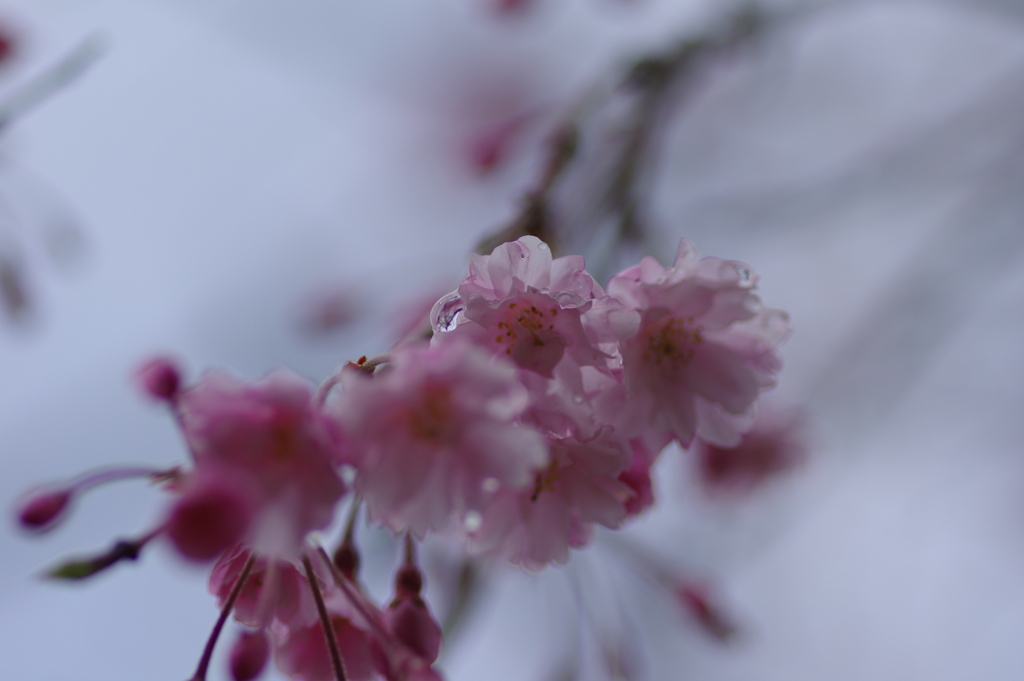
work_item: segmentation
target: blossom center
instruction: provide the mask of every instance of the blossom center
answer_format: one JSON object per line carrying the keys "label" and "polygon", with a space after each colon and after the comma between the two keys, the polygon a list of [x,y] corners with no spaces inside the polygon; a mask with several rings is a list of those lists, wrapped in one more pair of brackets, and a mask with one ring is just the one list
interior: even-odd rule
{"label": "blossom center", "polygon": [[280,410],[275,413],[270,421],[269,428],[269,446],[272,458],[281,461],[285,461],[291,458],[297,447],[299,416],[292,411]]}
{"label": "blossom center", "polygon": [[408,421],[409,429],[414,438],[434,444],[438,444],[448,439],[451,428],[452,402],[451,392],[447,385],[428,384],[421,390],[419,403],[408,413]]}
{"label": "blossom center", "polygon": [[671,317],[666,320],[651,324],[646,330],[647,342],[643,354],[643,359],[659,366],[667,363],[670,367],[679,368],[687,366],[693,358],[696,351],[696,346],[704,342],[700,326],[695,324],[692,317],[684,319],[675,317]]}
{"label": "blossom center", "polygon": [[510,302],[507,307],[504,319],[497,324],[500,333],[495,339],[498,344],[508,343],[505,354],[511,354],[513,348],[520,340],[520,333],[525,337],[521,340],[531,339],[536,346],[543,346],[545,343],[537,333],[544,331],[550,331],[554,329],[554,318],[558,312],[557,306],[545,309],[534,304],[518,302]]}
{"label": "blossom center", "polygon": [[530,498],[531,502],[536,502],[541,492],[546,492],[553,493],[555,490],[555,486],[559,479],[559,467],[556,461],[552,461],[546,468],[535,473],[534,488]]}

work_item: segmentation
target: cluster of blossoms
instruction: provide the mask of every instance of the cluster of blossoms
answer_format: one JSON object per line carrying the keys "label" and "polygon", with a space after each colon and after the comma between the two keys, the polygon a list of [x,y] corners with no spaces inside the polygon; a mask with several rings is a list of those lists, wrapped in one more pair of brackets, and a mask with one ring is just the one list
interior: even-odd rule
{"label": "cluster of blossoms", "polygon": [[[114,553],[72,567],[83,575],[136,553],[149,540],[162,536],[190,561],[215,561],[209,584],[223,611],[194,679],[203,679],[216,636],[230,612],[245,628],[230,656],[235,679],[256,678],[272,652],[279,670],[295,680],[316,681],[338,678],[425,681],[441,678],[433,667],[441,644],[441,630],[421,595],[423,579],[416,561],[416,542],[435,532],[462,537],[471,553],[498,556],[531,569],[568,561],[571,549],[588,544],[596,524],[615,529],[654,503],[650,469],[668,442],[688,447],[697,439],[709,459],[736,446],[753,426],[758,395],[773,384],[780,364],[775,351],[789,331],[785,314],[762,307],[753,290],[757,277],[744,264],[699,256],[684,239],[670,268],[649,257],[612,278],[605,291],[585,270],[582,256],[553,258],[548,245],[528,235],[471,259],[469,277],[432,307],[430,336],[401,344],[380,357],[349,364],[317,389],[291,373],[276,372],[257,384],[247,384],[213,371],[185,387],[172,363],[155,360],[140,373],[147,391],[170,405],[192,454],[190,467],[157,473],[174,497],[161,524],[137,543],[120,543]],[[361,506],[371,521],[405,537],[405,558],[396,575],[393,601],[378,606],[360,584],[353,522]],[[75,490],[96,483],[96,478],[34,495],[21,511],[23,524],[45,528],[61,514]],[[347,532],[333,556],[309,543],[309,533],[329,526],[341,501],[352,498]]]}

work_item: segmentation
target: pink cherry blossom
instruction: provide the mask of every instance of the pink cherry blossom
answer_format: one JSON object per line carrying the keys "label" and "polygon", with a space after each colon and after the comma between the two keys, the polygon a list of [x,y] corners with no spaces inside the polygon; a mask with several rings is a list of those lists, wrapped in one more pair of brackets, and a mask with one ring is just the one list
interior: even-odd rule
{"label": "pink cherry blossom", "polygon": [[606,428],[599,436],[589,442],[567,439],[553,441],[551,445],[551,463],[535,472],[532,485],[526,488],[501,490],[484,515],[480,527],[470,535],[477,550],[494,552],[532,569],[538,569],[551,562],[564,563],[569,559],[569,548],[588,544],[595,523],[614,529],[627,516],[626,503],[633,493],[630,487],[620,481],[618,477],[629,464],[630,456],[624,445],[611,436],[611,428]]}
{"label": "pink cherry blossom", "polygon": [[387,363],[371,376],[355,370],[344,373],[342,394],[332,407],[353,442],[357,472],[354,484],[372,517],[397,531],[410,530],[419,537],[444,527],[452,517],[483,509],[488,496],[487,488],[494,485],[523,486],[530,481],[533,469],[547,464],[547,448],[541,435],[514,422],[527,404],[526,390],[516,382],[514,366],[503,361],[493,361],[487,354],[460,338],[430,347],[426,342],[401,346],[392,353]]}
{"label": "pink cherry blossom", "polygon": [[686,447],[696,433],[704,440],[726,446],[739,442],[739,434],[750,427],[754,414],[753,405],[760,392],[772,386],[781,364],[774,350],[789,334],[788,318],[782,311],[765,309],[752,291],[757,278],[745,264],[713,258],[700,258],[690,242],[683,239],[671,268],[664,268],[652,258],[644,258],[641,263],[618,274],[609,282],[609,292],[642,314],[638,333],[623,343],[622,350],[627,408],[620,413],[617,424],[628,429],[631,434],[669,434]]}
{"label": "pink cherry blossom", "polygon": [[[312,624],[318,617],[307,581],[293,564],[284,560],[274,560],[261,557],[256,559],[251,571],[236,600],[233,614],[236,621],[249,627],[264,627],[274,619],[288,626],[303,626]],[[241,544],[223,553],[212,569],[209,580],[209,591],[217,597],[219,606],[223,606],[251,552]]]}
{"label": "pink cherry blossom", "polygon": [[520,367],[550,379],[563,357],[570,357],[576,366],[600,366],[614,358],[607,350],[616,348],[617,341],[636,332],[637,315],[606,294],[584,268],[584,259],[578,255],[552,259],[550,248],[536,237],[527,236],[499,246],[489,256],[471,255],[469,276],[454,293],[438,301],[432,313],[432,324],[436,333],[455,331],[469,336],[492,353],[506,355]]}
{"label": "pink cherry blossom", "polygon": [[233,537],[228,545],[242,539],[262,555],[296,556],[302,540],[310,531],[325,527],[333,517],[334,507],[346,489],[335,468],[340,459],[339,435],[333,423],[312,400],[311,386],[295,375],[280,370],[255,385],[247,385],[221,372],[206,373],[197,385],[181,392],[177,401],[181,424],[195,457],[195,469],[184,476],[184,494],[171,512],[172,524],[182,511],[181,504],[202,502],[200,510],[219,504],[240,519],[245,509],[252,515],[240,537]]}
{"label": "pink cherry blossom", "polygon": [[[282,628],[275,649],[275,659],[278,669],[293,681],[334,681],[335,677],[332,667],[322,624],[318,621],[309,626]],[[371,652],[371,638],[369,633],[350,618],[332,613],[330,619],[345,668],[346,678],[352,681],[368,681],[376,677]]]}

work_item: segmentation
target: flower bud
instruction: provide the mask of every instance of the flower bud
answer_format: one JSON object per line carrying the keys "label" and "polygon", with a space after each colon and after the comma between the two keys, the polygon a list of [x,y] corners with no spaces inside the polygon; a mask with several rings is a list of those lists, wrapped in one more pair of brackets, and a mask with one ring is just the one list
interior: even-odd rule
{"label": "flower bud", "polygon": [[264,629],[243,632],[234,645],[230,655],[230,667],[232,678],[236,681],[250,681],[258,677],[265,667],[269,654],[269,642]]}
{"label": "flower bud", "polygon": [[395,578],[395,583],[396,599],[412,597],[418,597],[422,588],[423,582],[422,574],[416,565],[404,564],[399,570]]}
{"label": "flower bud", "polygon": [[194,482],[177,501],[173,507],[166,528],[167,534],[179,552],[187,558],[198,561],[211,560],[240,540],[249,526],[253,512],[252,505],[247,495],[224,474],[212,476]]}
{"label": "flower bud", "polygon": [[153,398],[166,401],[174,401],[180,389],[181,381],[180,372],[176,364],[166,357],[157,357],[142,365],[136,372],[136,379],[144,391]]}
{"label": "flower bud", "polygon": [[675,586],[675,597],[689,615],[708,633],[722,642],[727,642],[734,638],[737,632],[736,627],[723,611],[713,602],[706,587],[690,582],[681,582]]}
{"label": "flower bud", "polygon": [[338,547],[333,556],[333,563],[344,576],[351,581],[354,581],[358,573],[361,562],[360,554],[356,548],[352,543],[345,541]]}
{"label": "flower bud", "polygon": [[44,531],[53,527],[62,517],[72,495],[70,490],[63,489],[41,491],[30,495],[21,506],[18,512],[19,521],[23,527],[37,531]]}
{"label": "flower bud", "polygon": [[389,632],[419,658],[428,664],[433,663],[438,656],[442,638],[441,628],[433,617],[423,600],[417,596],[395,599],[384,615]]}

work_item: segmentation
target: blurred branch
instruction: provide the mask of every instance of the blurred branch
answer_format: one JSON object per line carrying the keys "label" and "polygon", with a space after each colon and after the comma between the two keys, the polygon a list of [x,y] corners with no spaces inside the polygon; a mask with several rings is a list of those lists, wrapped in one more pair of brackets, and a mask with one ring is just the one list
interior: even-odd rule
{"label": "blurred branch", "polygon": [[24,85],[0,104],[0,132],[15,120],[31,109],[68,85],[84,73],[104,52],[104,43],[98,36],[91,36],[58,63]]}
{"label": "blurred branch", "polygon": [[[624,240],[641,241],[644,233],[641,185],[646,171],[659,148],[658,137],[668,116],[673,113],[680,94],[723,57],[752,42],[777,23],[790,19],[795,14],[790,11],[767,13],[750,4],[704,34],[686,37],[668,50],[638,58],[607,92],[597,101],[584,101],[556,128],[549,141],[542,172],[536,186],[526,192],[521,210],[510,223],[483,239],[476,248],[477,253],[488,253],[499,244],[527,235],[543,238],[557,253],[565,240],[572,240],[574,231],[583,231],[590,237],[596,224],[613,215],[615,226],[611,241],[615,246]],[[582,172],[591,176],[591,195],[582,203],[591,212],[576,220],[559,220],[553,214],[554,192],[570,169],[575,165],[582,147],[594,148],[599,138],[609,135],[608,125],[593,127],[602,109],[610,109],[624,97],[629,101],[626,121],[617,121],[620,134],[610,159],[591,168],[587,163]],[[579,244],[573,244],[572,251],[582,251]],[[577,230],[573,223],[582,223],[583,227]]]}

